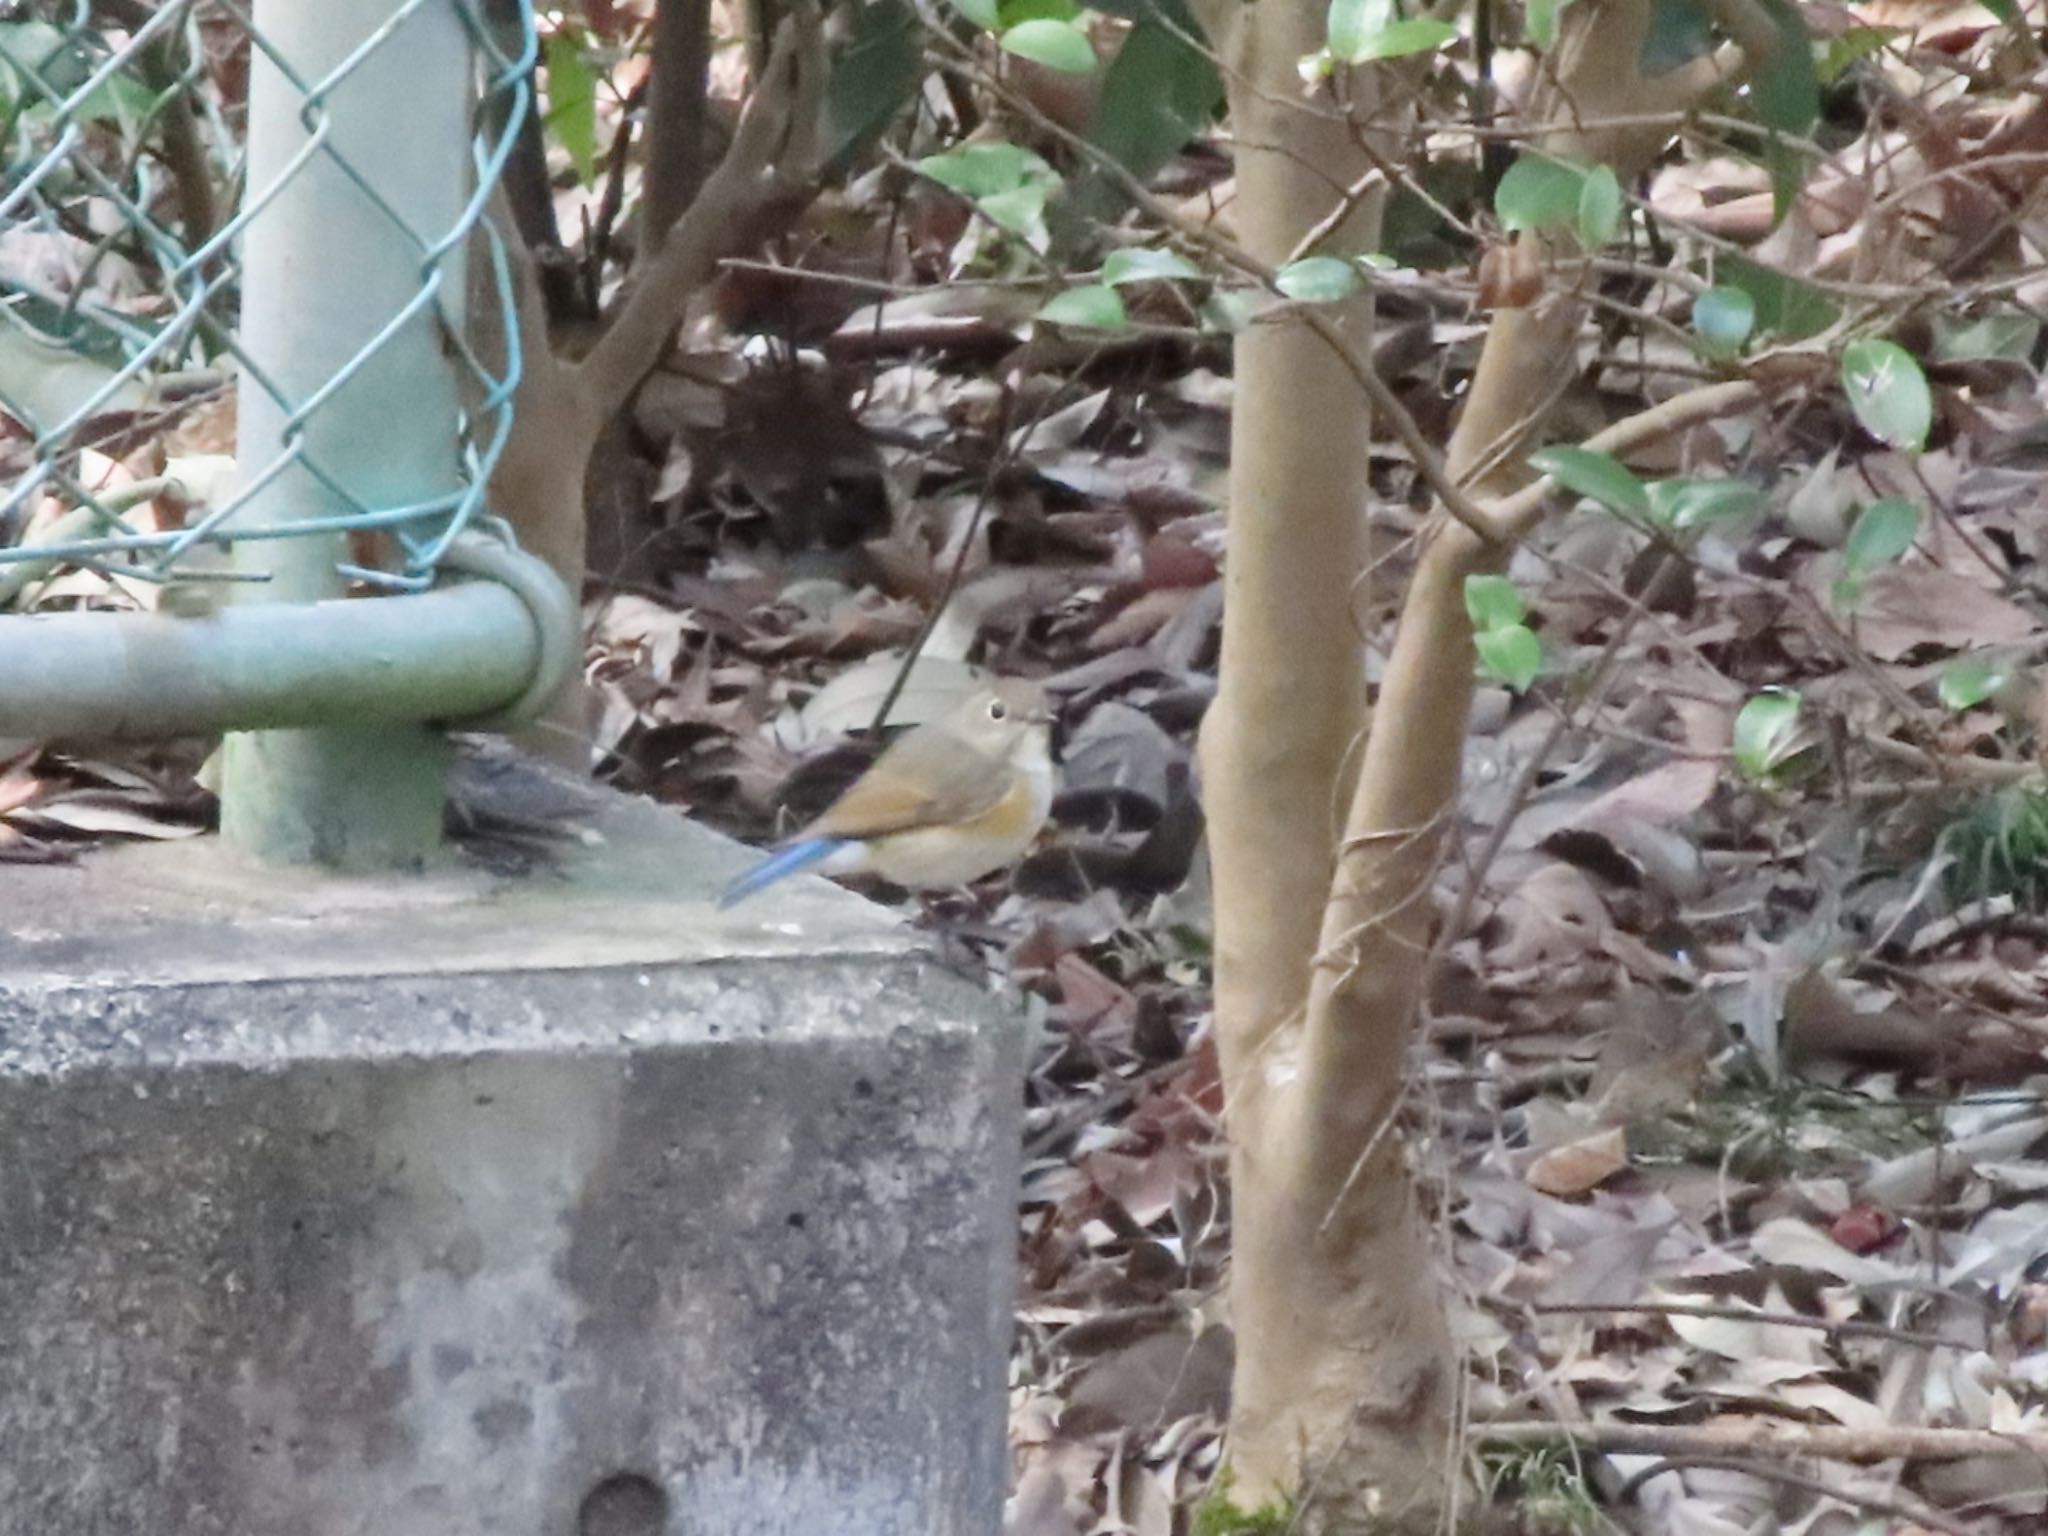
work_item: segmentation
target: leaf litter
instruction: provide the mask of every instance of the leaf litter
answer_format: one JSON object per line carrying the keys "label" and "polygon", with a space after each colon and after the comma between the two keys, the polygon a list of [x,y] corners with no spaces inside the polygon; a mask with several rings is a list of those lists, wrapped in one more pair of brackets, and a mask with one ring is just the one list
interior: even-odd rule
{"label": "leaf litter", "polygon": [[[2048,921],[2028,795],[2042,793],[2048,406],[2038,355],[1988,356],[1959,329],[1929,342],[1937,445],[1908,464],[1828,398],[1692,440],[1644,473],[1711,470],[1767,489],[1749,528],[1705,531],[1677,577],[1647,582],[1642,533],[1591,506],[1563,512],[1512,568],[1550,662],[1529,695],[1481,688],[1458,849],[1437,880],[1444,931],[1407,1116],[1467,1369],[1465,1432],[1476,1487],[1532,1530],[2026,1533],[2048,1525]],[[807,350],[762,347],[711,327],[691,339],[700,371],[652,380],[638,407],[649,527],[589,607],[589,663],[601,772],[744,836],[772,836],[845,781],[906,653],[923,654],[891,720],[913,721],[967,664],[1047,679],[1066,773],[1051,832],[1015,876],[929,910],[1031,1019],[1011,1379],[1012,1536],[1175,1536],[1221,1464],[1231,1358],[1226,1104],[1209,1023],[1211,948],[1195,737],[1214,683],[1227,540],[1220,511],[1231,384],[1219,344],[1176,339],[1098,352],[1040,343],[1033,296],[1011,282],[934,281],[966,232],[927,197],[895,247],[862,247],[894,297],[821,309]],[[1870,2],[1825,10],[1832,26],[1914,29],[1870,66],[1924,110],[1837,148],[1765,248],[1817,277],[1929,287],[1959,258],[2002,254],[2022,306],[2043,300],[2038,227],[2002,234],[1982,191],[2011,192],[2011,149],[2039,136],[2040,94],[1997,90],[1988,9]],[[183,837],[211,823],[199,744],[114,760],[16,743],[0,764],[0,859],[58,858],[107,837]],[[1756,166],[1704,153],[1673,161],[1650,184],[1651,209],[1729,240],[1765,240],[1772,189]],[[1401,326],[1402,357],[1383,359],[1419,420],[1445,422],[1478,330],[1452,313]],[[1733,759],[1738,709],[1766,687],[1797,692],[1799,727],[1771,776],[1744,776]],[[1913,505],[1917,535],[1893,562],[1848,580],[1844,555],[1858,510],[1884,495]],[[1376,521],[1402,540],[1422,510],[1406,453],[1376,443]],[[1595,408],[1637,409],[1655,358],[1589,351]],[[85,575],[34,592],[42,609],[136,604],[147,595]],[[1613,650],[1630,686],[1581,699],[1568,684]],[[161,473],[164,450],[144,442],[102,476]],[[1361,620],[1375,675],[1392,630],[1383,607]],[[1976,152],[1981,177],[1929,176]],[[1999,681],[1977,695],[1954,681],[1962,667]]]}

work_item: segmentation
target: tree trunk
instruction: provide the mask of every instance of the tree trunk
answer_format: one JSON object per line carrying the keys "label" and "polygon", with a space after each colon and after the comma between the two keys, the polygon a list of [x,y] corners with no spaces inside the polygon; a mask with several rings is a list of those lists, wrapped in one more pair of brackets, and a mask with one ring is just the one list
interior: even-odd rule
{"label": "tree trunk", "polygon": [[[1238,1340],[1225,1498],[1242,1510],[1289,1509],[1291,1529],[1328,1533],[1436,1529],[1454,1500],[1456,1361],[1396,1122],[1433,928],[1432,880],[1453,819],[1476,663],[1463,592],[1468,576],[1498,568],[1536,507],[1474,513],[1491,538],[1440,512],[1426,526],[1368,739],[1361,672],[1369,425],[1365,398],[1326,337],[1298,321],[1257,327],[1238,340],[1222,680],[1202,741],[1216,897],[1216,1006],[1233,1171],[1232,1317]],[[1294,63],[1323,43],[1324,8],[1307,0],[1261,0],[1207,17],[1230,72],[1241,242],[1268,266],[1290,260],[1369,168],[1357,138],[1371,119],[1364,79],[1347,81],[1351,123],[1326,100],[1306,104]],[[1587,271],[1569,248],[1543,251],[1546,287],[1530,307],[1497,312],[1444,467],[1467,495],[1491,505],[1532,478],[1526,462],[1575,363]],[[1576,125],[1683,106],[1728,68],[1716,57],[1648,82],[1638,73],[1651,0],[1581,0],[1565,12],[1534,108],[1544,149],[1612,166],[1626,186],[1647,166],[1669,129],[1656,123],[1582,130]],[[1334,254],[1371,250],[1379,205],[1365,198],[1333,233]],[[1745,44],[1770,40],[1748,0],[1711,0],[1718,18]],[[1371,313],[1357,302],[1339,317],[1355,355],[1364,353]]]}
{"label": "tree trunk", "polygon": [[[1434,1510],[1449,1407],[1447,1335],[1395,1137],[1381,1137],[1370,1178],[1333,1205],[1331,1183],[1309,1170],[1335,1141],[1304,1122],[1311,967],[1335,866],[1334,833],[1349,795],[1365,733],[1361,579],[1368,566],[1370,408],[1339,357],[1302,319],[1256,325],[1237,341],[1221,690],[1202,733],[1203,769],[1215,879],[1217,1024],[1228,1100],[1234,1202],[1232,1316],[1238,1342],[1230,1441],[1231,1499],[1247,1508],[1296,1501],[1307,1486],[1343,1492],[1325,1507],[1352,1506],[1359,1519],[1421,1502]],[[1298,0],[1260,0],[1227,22],[1240,242],[1264,263],[1283,264],[1373,167],[1335,102],[1303,98],[1295,61],[1321,45],[1325,8]],[[1329,252],[1356,255],[1376,248],[1382,199],[1371,192],[1329,233]],[[1356,1095],[1369,1115],[1399,1099],[1400,1019],[1375,1031],[1397,1040]],[[1335,317],[1358,352],[1369,350],[1372,308],[1361,298]],[[1370,116],[1369,74],[1342,81],[1355,122]]]}

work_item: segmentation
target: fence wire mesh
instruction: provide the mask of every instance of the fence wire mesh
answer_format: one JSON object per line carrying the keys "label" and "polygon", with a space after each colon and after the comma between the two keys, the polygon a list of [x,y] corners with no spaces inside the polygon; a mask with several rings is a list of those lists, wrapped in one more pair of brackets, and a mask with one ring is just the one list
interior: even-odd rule
{"label": "fence wire mesh", "polygon": [[[375,6],[383,15],[346,59],[318,73],[264,34],[264,8],[219,0],[82,0],[0,5],[0,413],[0,604],[21,599],[32,583],[71,572],[94,584],[239,579],[209,553],[242,541],[375,533],[378,556],[337,562],[347,577],[398,591],[423,588],[456,535],[485,521],[484,485],[509,433],[518,359],[508,263],[483,213],[528,102],[535,41],[530,4],[512,0],[484,15],[475,0],[277,0],[273,3]],[[410,300],[367,324],[365,343],[318,387],[290,390],[244,349],[237,330],[244,297],[242,244],[291,181],[319,163],[334,167],[374,205],[420,275]],[[473,49],[471,137],[474,189],[450,228],[415,229],[327,131],[331,100],[383,50],[407,47],[409,20],[427,9],[456,11]],[[365,500],[332,444],[316,449],[309,428],[353,377],[424,315],[460,374],[461,409],[447,487],[394,505]],[[305,141],[267,185],[247,185],[251,64],[260,58],[296,91]],[[235,404],[259,390],[285,415],[280,448],[264,462],[231,462]],[[295,466],[332,494],[331,515],[272,519],[252,504]],[[449,252],[465,252],[484,269],[465,294],[449,292]],[[506,356],[491,367],[469,343],[476,330],[501,338]],[[460,323],[481,301],[498,310],[481,328]],[[391,142],[390,155],[432,153],[435,146]],[[377,444],[352,443],[344,451],[374,455]]]}

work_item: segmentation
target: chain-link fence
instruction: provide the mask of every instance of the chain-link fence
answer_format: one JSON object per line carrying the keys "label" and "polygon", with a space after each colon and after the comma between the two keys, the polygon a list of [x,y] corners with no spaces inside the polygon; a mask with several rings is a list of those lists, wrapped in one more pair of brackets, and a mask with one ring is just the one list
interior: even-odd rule
{"label": "chain-link fence", "polygon": [[[518,362],[507,263],[482,213],[527,102],[535,35],[525,0],[481,10],[475,0],[161,0],[0,5],[0,407],[11,420],[0,435],[0,599],[17,600],[41,578],[84,572],[85,586],[273,578],[260,541],[314,539],[324,581],[423,589],[457,536],[484,518],[483,488],[509,431]],[[488,362],[471,342],[476,334],[498,338]],[[417,142],[447,130],[456,144]]]}

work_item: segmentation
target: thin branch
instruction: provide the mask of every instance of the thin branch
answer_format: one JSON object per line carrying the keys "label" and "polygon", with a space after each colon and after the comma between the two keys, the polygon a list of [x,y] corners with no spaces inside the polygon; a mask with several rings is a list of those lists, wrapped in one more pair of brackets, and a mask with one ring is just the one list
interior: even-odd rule
{"label": "thin branch", "polygon": [[642,257],[653,257],[697,194],[704,178],[707,153],[707,90],[711,40],[711,0],[658,0],[655,12],[650,91],[645,133],[646,165],[641,192]]}
{"label": "thin branch", "polygon": [[1933,1334],[1893,1328],[1883,1324],[1853,1319],[1830,1319],[1726,1305],[1653,1300],[1632,1302],[1553,1303],[1535,1304],[1528,1309],[1539,1315],[1591,1316],[1618,1316],[1639,1313],[1741,1321],[1824,1332],[1841,1337],[1871,1338],[1929,1349],[1943,1348],[1969,1350],[1979,1346]]}
{"label": "thin branch", "polygon": [[2023,1455],[2048,1463],[2048,1433],[1916,1426],[1853,1428],[1768,1419],[1750,1419],[1732,1423],[1668,1425],[1527,1420],[1475,1421],[1471,1427],[1475,1440],[1493,1444],[1546,1445],[1564,1441],[1593,1451],[1675,1456],[1745,1455],[1784,1458],[1804,1457],[1858,1463],[1903,1459],[1946,1460],[1992,1455]]}
{"label": "thin branch", "polygon": [[[1341,326],[1313,306],[1298,306],[1294,312],[1334,354],[1413,461],[1417,471],[1450,516],[1490,545],[1513,537],[1483,507],[1461,489],[1447,472],[1441,452]],[[1110,154],[1058,123],[1016,93],[1003,91],[1006,103],[1030,117],[1037,128],[1057,138],[1115,182],[1136,207],[1164,229],[1175,231],[1226,265],[1258,281],[1268,291],[1278,296],[1277,270],[1213,229],[1183,219]]]}
{"label": "thin branch", "polygon": [[604,417],[617,412],[665,352],[693,294],[712,278],[724,258],[755,247],[773,224],[805,200],[817,173],[817,145],[825,69],[820,23],[813,7],[803,6],[782,30],[756,92],[746,108],[728,153],[652,260],[635,277],[634,286],[612,322],[577,370],[591,401]]}
{"label": "thin branch", "polygon": [[1743,1473],[1875,1513],[1911,1521],[1920,1526],[1952,1536],[1977,1536],[1974,1531],[1920,1501],[1897,1495],[1890,1497],[1849,1489],[1826,1480],[1780,1467],[1736,1458],[1708,1456],[1665,1457],[1629,1477],[1615,1495],[1615,1503],[1625,1503],[1651,1479],[1687,1466]]}
{"label": "thin branch", "polygon": [[[1617,456],[1688,428],[1745,411],[1764,400],[1764,389],[1754,382],[1743,380],[1707,385],[1683,392],[1644,411],[1622,419],[1584,441],[1585,447]],[[1494,512],[1509,537],[1524,536],[1541,517],[1547,499],[1556,487],[1554,482],[1546,477],[1500,501]]]}

